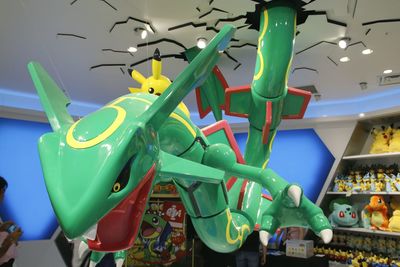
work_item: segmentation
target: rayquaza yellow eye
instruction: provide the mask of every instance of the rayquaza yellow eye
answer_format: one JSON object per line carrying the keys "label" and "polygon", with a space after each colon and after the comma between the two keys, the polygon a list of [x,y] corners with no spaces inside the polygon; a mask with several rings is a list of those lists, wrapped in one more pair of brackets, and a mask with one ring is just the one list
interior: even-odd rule
{"label": "rayquaza yellow eye", "polygon": [[121,190],[121,186],[119,182],[116,182],[113,186],[113,192],[119,192]]}

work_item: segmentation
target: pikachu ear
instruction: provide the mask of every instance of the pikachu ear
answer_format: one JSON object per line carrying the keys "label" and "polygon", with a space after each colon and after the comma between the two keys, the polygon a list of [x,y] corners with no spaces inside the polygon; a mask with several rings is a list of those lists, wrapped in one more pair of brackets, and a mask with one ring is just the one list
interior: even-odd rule
{"label": "pikachu ear", "polygon": [[130,87],[128,88],[131,93],[137,93],[142,92],[142,89],[140,88],[132,88]]}
{"label": "pikachu ear", "polygon": [[146,80],[146,78],[140,73],[138,71],[129,69],[130,70],[128,70],[132,78],[138,82],[138,83],[143,84]]}
{"label": "pikachu ear", "polygon": [[152,75],[154,78],[155,79],[160,79],[162,70],[162,64],[161,59],[160,52],[158,48],[156,48],[156,49],[153,56],[152,63]]}

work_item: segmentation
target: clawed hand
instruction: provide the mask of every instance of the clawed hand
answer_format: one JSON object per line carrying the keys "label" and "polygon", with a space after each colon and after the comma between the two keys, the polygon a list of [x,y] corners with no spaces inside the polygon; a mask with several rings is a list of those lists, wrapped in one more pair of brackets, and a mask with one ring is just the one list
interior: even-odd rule
{"label": "clawed hand", "polygon": [[260,235],[260,240],[264,246],[267,246],[269,240],[274,234],[279,227],[291,227],[293,226],[311,228],[317,235],[321,237],[325,244],[331,241],[333,234],[331,226],[328,220],[324,215],[322,210],[314,204],[306,197],[304,196],[301,188],[297,185],[293,184],[289,184],[278,194],[274,198],[268,210],[263,214]]}

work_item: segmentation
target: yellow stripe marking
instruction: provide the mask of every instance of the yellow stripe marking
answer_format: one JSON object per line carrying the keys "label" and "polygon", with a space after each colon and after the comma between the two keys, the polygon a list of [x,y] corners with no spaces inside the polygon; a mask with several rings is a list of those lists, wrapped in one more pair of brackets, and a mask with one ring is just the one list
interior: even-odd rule
{"label": "yellow stripe marking", "polygon": [[255,76],[254,74],[253,80],[258,80],[262,75],[264,68],[264,61],[263,56],[261,52],[261,42],[267,30],[268,24],[268,13],[266,9],[265,9],[263,13],[264,13],[264,20],[263,29],[258,41],[258,45],[257,54],[260,60],[260,65],[258,73]]}
{"label": "yellow stripe marking", "polygon": [[196,133],[195,131],[187,121],[176,113],[171,113],[170,117],[175,119],[182,123],[189,131],[192,135],[194,137],[196,137]]}
{"label": "yellow stripe marking", "polygon": [[[269,144],[268,152],[269,156],[270,154],[272,150],[272,145],[276,135],[276,130],[273,135]],[[262,166],[262,169],[265,169],[266,168],[269,161],[269,157],[268,158],[264,163]]]}
{"label": "yellow stripe marking", "polygon": [[229,244],[235,244],[238,242],[240,242],[239,248],[241,246],[243,241],[244,233],[247,230],[250,234],[250,229],[249,225],[245,224],[239,227],[235,227],[238,232],[236,239],[232,239],[231,235],[230,234],[230,229],[232,221],[232,216],[229,210],[230,209],[226,209],[227,220],[226,235],[226,239]]}

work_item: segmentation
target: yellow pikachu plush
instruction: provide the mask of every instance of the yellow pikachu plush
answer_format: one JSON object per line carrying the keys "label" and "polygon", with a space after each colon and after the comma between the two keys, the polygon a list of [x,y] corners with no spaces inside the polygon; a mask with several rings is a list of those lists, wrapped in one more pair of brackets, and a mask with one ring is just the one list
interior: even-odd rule
{"label": "yellow pikachu plush", "polygon": [[389,152],[400,152],[400,127],[396,128],[398,129],[393,129],[392,138],[390,139],[389,146]]}
{"label": "yellow pikachu plush", "polygon": [[400,199],[393,196],[391,196],[390,201],[390,205],[393,210],[393,214],[391,218],[389,220],[389,229],[392,231],[396,232],[400,232]]}
{"label": "yellow pikachu plush", "polygon": [[388,127],[382,126],[382,130],[379,130],[374,128],[371,133],[374,137],[374,139],[373,143],[369,152],[370,154],[374,154],[385,153],[389,152],[389,141],[391,137],[392,132],[392,128],[390,126]]}
{"label": "yellow pikachu plush", "polygon": [[[129,73],[134,80],[141,84],[141,88],[135,88],[129,87],[130,93],[148,93],[160,96],[172,83],[168,77],[162,75],[162,64],[160,52],[157,47],[153,55],[152,64],[152,76],[145,78],[141,73],[136,70],[128,69]],[[190,118],[190,113],[188,109],[185,104],[181,102],[178,107]]]}

